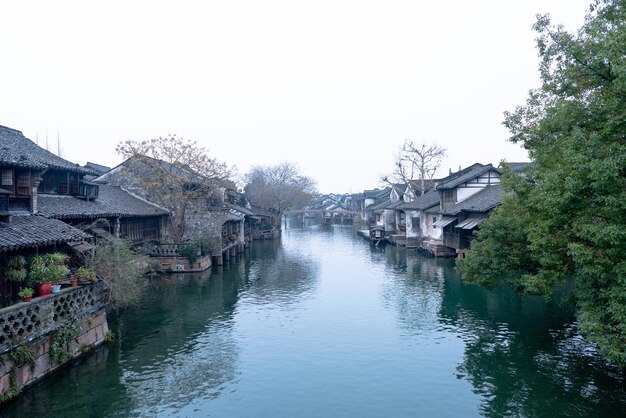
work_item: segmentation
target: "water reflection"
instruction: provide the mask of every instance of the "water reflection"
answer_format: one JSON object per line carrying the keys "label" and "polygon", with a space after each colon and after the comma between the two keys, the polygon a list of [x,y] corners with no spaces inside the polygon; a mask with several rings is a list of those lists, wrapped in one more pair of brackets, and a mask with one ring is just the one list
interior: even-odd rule
{"label": "water reflection", "polygon": [[489,291],[479,287],[463,285],[451,261],[421,257],[402,248],[371,246],[371,260],[377,263],[385,262],[387,276],[383,288],[383,296],[386,306],[396,311],[399,327],[407,331],[406,338],[424,338],[424,332],[451,333],[462,339],[465,344],[463,359],[456,371],[458,379],[470,381],[481,400],[479,408],[482,415],[493,417],[512,416],[623,416],[626,403],[626,392],[623,387],[624,373],[606,365],[593,346],[585,342],[573,322],[573,310],[563,307],[567,289],[558,294],[550,302],[541,297],[522,296],[504,289]]}
{"label": "water reflection", "polygon": [[120,379],[132,399],[129,409],[135,413],[154,415],[179,409],[196,399],[209,399],[218,396],[223,385],[235,378],[238,348],[232,333],[232,315],[237,301],[239,284],[237,280],[223,280],[221,272],[212,275],[211,271],[199,274],[180,274],[167,276],[155,282],[150,296],[144,300],[144,307],[131,315],[123,315],[120,321],[119,332],[122,337],[122,355],[119,362],[122,367]]}
{"label": "water reflection", "polygon": [[23,416],[27,409],[34,416],[311,416],[472,416],[623,416],[626,399],[623,375],[605,365],[592,347],[584,342],[572,321],[572,310],[561,309],[559,297],[549,302],[541,298],[525,297],[501,289],[491,292],[461,283],[451,260],[424,258],[407,249],[372,245],[356,236],[349,227],[307,227],[286,231],[282,241],[257,242],[246,256],[230,260],[226,266],[201,274],[174,274],[152,282],[141,307],[110,318],[110,326],[118,334],[118,340],[28,392],[0,413],[9,416]]}
{"label": "water reflection", "polygon": [[483,415],[492,417],[511,416],[619,416],[626,404],[626,392],[616,389],[624,382],[623,375],[613,370],[603,362],[595,348],[584,341],[572,320],[572,310],[560,307],[563,293],[548,301],[541,297],[521,296],[507,290],[499,289],[489,292],[474,286],[465,286],[453,272],[446,272],[444,300],[440,314],[444,325],[456,327],[466,344],[464,359],[457,369],[459,379],[468,379],[482,398],[480,409]]}
{"label": "water reflection", "polygon": [[304,298],[311,296],[318,281],[318,268],[319,262],[314,259],[314,252],[308,250],[299,246],[290,245],[278,240],[271,240],[258,243],[253,247],[245,275],[246,279],[246,286],[242,296],[246,303],[276,307],[286,308],[294,304],[300,303]]}
{"label": "water reflection", "polygon": [[392,267],[388,280],[384,282],[383,295],[385,303],[392,306],[397,312],[400,327],[408,331],[412,334],[436,330],[438,326],[438,316],[443,297],[444,278],[443,269],[434,259],[425,258],[419,255],[401,248],[385,247],[384,252],[387,264]]}

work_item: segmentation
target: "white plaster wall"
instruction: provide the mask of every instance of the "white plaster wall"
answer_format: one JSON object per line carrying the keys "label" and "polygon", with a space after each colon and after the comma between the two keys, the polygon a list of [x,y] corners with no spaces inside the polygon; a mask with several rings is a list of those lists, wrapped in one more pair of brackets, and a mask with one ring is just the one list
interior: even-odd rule
{"label": "white plaster wall", "polygon": [[440,219],[441,215],[427,213],[421,212],[420,220],[422,225],[422,231],[424,239],[433,239],[437,240],[441,239],[442,233],[442,229],[440,228],[433,227],[434,220],[435,216],[438,221]]}
{"label": "white plaster wall", "polygon": [[484,186],[480,185],[475,185],[471,188],[467,187],[458,187],[457,190],[457,203],[462,201],[475,194],[482,190]]}

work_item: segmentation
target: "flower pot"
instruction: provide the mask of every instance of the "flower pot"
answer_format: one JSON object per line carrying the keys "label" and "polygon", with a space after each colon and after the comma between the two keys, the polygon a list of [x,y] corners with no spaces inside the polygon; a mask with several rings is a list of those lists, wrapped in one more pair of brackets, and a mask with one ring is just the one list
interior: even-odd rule
{"label": "flower pot", "polygon": [[59,293],[61,288],[61,285],[59,284],[53,284],[55,285],[51,285],[51,292],[54,293]]}
{"label": "flower pot", "polygon": [[23,301],[26,302],[28,302],[32,300],[32,296],[25,296],[27,297],[23,297]]}
{"label": "flower pot", "polygon": [[52,282],[43,282],[45,283],[38,284],[37,287],[37,292],[39,296],[46,296],[50,294],[52,289]]}
{"label": "flower pot", "polygon": [[70,278],[71,286],[74,287],[78,286],[78,279],[76,278],[72,278],[71,280]]}

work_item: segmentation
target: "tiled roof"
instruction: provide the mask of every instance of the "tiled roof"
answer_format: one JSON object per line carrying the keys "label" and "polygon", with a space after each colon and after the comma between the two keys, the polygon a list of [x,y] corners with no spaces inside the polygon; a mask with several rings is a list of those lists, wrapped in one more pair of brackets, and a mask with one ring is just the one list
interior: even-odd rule
{"label": "tiled roof", "polygon": [[486,187],[482,190],[462,201],[454,205],[441,210],[440,213],[443,215],[451,215],[453,216],[458,214],[462,211],[484,212],[496,206],[500,203],[501,192],[501,188],[498,184]]}
{"label": "tiled roof", "polygon": [[10,216],[8,221],[4,222],[0,222],[0,252],[9,251],[40,246],[44,246],[74,241],[79,241],[90,237],[89,235],[61,221],[54,219],[48,219],[42,216],[27,214],[29,215],[14,215]]}
{"label": "tiled roof", "polygon": [[364,194],[365,198],[368,198],[375,199],[388,196],[391,190],[390,186],[384,189],[365,190],[363,194]]}
{"label": "tiled roof", "polygon": [[24,136],[22,132],[2,126],[0,126],[0,163],[20,167],[35,169],[43,169],[50,168],[69,171],[81,174],[97,174],[91,170],[85,168],[59,157],[39,146],[29,139]]}
{"label": "tiled roof", "polygon": [[479,163],[475,163],[475,164],[464,169],[458,172],[452,174],[444,178],[437,184],[436,188],[437,190],[453,188],[470,180],[479,176],[488,171],[492,169],[498,171],[490,164],[484,165]]}
{"label": "tiled roof", "polygon": [[502,164],[503,166],[505,165],[509,167],[513,172],[518,174],[522,173],[533,163],[529,162],[507,162]]}
{"label": "tiled roof", "polygon": [[430,190],[424,194],[425,195],[420,196],[413,201],[409,202],[405,202],[399,209],[406,210],[425,210],[439,204],[439,193],[433,190]]}
{"label": "tiled roof", "polygon": [[100,185],[98,198],[89,201],[66,195],[38,194],[38,208],[39,212],[46,216],[59,219],[82,218],[115,217],[152,216],[167,215],[167,211],[132,194],[117,186]]}
{"label": "tiled roof", "polygon": [[84,167],[91,170],[95,171],[100,175],[105,173],[111,170],[111,168],[106,166],[90,162],[87,162]]}
{"label": "tiled roof", "polygon": [[369,211],[375,211],[382,210],[388,208],[391,204],[393,202],[387,201],[384,202],[379,204],[373,205],[368,206],[367,209]]}

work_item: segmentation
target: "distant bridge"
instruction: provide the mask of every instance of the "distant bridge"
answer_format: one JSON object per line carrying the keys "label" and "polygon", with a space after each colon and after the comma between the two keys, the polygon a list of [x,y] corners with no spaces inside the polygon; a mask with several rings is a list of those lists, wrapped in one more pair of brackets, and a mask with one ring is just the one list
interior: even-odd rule
{"label": "distant bridge", "polygon": [[285,211],[285,214],[294,214],[317,213],[327,213],[343,215],[358,215],[360,212],[344,210],[336,209],[330,209],[332,210],[324,209],[303,209],[291,210],[292,209]]}

